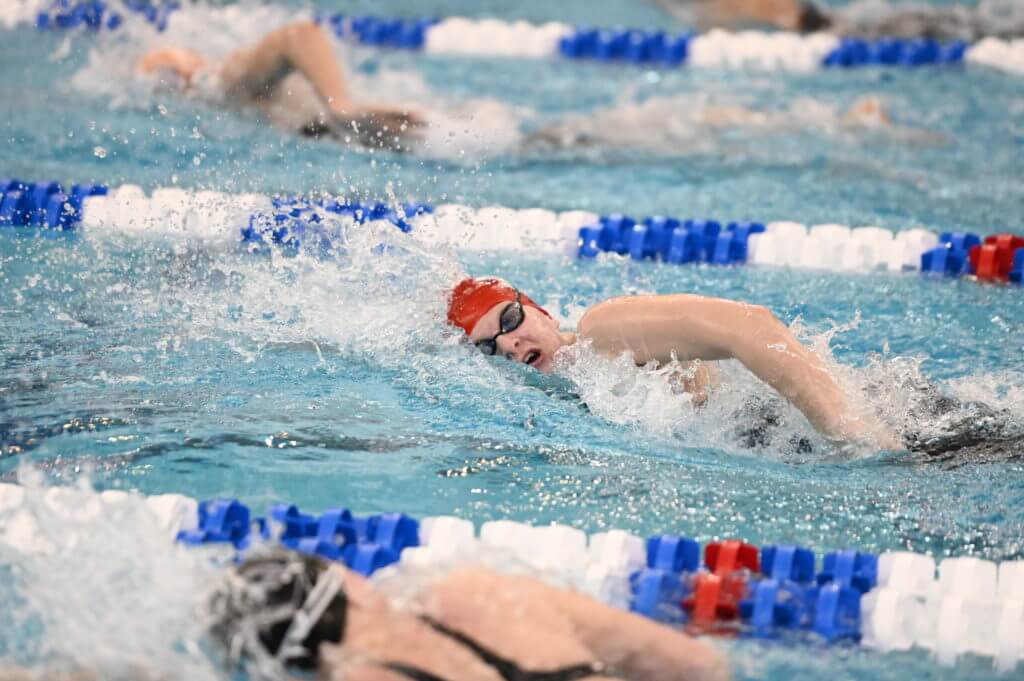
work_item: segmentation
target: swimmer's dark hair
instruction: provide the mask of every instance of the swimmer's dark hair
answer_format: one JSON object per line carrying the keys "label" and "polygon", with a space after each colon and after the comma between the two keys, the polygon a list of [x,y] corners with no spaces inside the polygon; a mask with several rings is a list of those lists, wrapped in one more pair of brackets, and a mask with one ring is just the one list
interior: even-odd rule
{"label": "swimmer's dark hair", "polygon": [[[227,652],[236,664],[246,658],[261,657],[264,652],[272,658],[277,655],[295,615],[324,571],[330,569],[330,563],[320,558],[277,547],[247,559],[233,571],[210,597],[209,606],[211,621],[207,628],[210,638]],[[347,601],[343,589],[336,594],[323,614],[302,641],[303,654],[290,656],[285,662],[287,666],[311,671],[317,667],[319,644],[326,642],[339,643],[343,637],[347,610]],[[279,609],[289,614],[272,620],[264,616]],[[259,643],[246,638],[245,631],[254,629]],[[257,644],[264,651],[252,650]]]}

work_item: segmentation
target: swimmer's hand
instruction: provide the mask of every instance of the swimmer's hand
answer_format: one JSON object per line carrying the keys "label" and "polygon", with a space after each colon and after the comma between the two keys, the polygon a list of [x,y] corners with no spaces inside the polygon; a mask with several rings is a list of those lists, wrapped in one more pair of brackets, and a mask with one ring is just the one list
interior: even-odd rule
{"label": "swimmer's hand", "polygon": [[188,84],[199,70],[206,66],[206,61],[204,57],[195,51],[181,48],[164,48],[151,51],[142,56],[136,63],[136,69],[143,73],[152,73],[162,71],[167,71],[175,74]]}
{"label": "swimmer's hand", "polygon": [[669,381],[674,393],[686,393],[691,396],[692,406],[696,409],[703,407],[707,402],[711,388],[718,382],[717,372],[713,371],[709,363],[697,362],[684,363],[680,370],[669,374]]}
{"label": "swimmer's hand", "polygon": [[423,118],[416,112],[368,106],[361,106],[334,113],[331,124],[333,137],[350,141],[356,141],[363,146],[401,151],[407,150],[406,144],[419,138],[419,129],[425,126]]}
{"label": "swimmer's hand", "polygon": [[388,132],[405,136],[412,134],[414,130],[424,127],[425,123],[420,114],[412,111],[402,111],[383,107],[363,106],[350,108],[349,110],[335,114],[335,121],[339,124],[354,131],[361,128]]}
{"label": "swimmer's hand", "polygon": [[370,122],[378,126],[385,126],[405,132],[425,126],[425,121],[421,115],[414,111],[401,111],[387,108],[369,107],[363,107],[358,110],[356,120],[361,120],[365,122]]}
{"label": "swimmer's hand", "polygon": [[891,120],[880,99],[876,96],[868,96],[857,99],[843,117],[843,124],[868,127],[886,127],[891,125]]}
{"label": "swimmer's hand", "polygon": [[863,412],[851,411],[848,406],[844,411],[836,410],[841,416],[831,421],[824,430],[826,435],[837,442],[868,445],[884,450],[899,451],[906,449],[903,439],[896,433],[874,416]]}

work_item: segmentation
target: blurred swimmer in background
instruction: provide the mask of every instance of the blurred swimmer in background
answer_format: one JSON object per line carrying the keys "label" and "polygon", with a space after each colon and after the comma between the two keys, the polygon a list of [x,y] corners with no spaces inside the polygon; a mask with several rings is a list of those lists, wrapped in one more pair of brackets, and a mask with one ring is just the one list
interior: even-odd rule
{"label": "blurred swimmer in background", "polygon": [[[424,122],[421,113],[365,104],[353,100],[329,35],[313,22],[299,22],[277,29],[252,46],[236,50],[221,60],[213,61],[192,50],[176,47],[158,49],[145,54],[138,62],[138,69],[173,87],[205,97],[253,109],[279,127],[308,137],[331,139],[398,151],[409,151],[409,145],[420,138]],[[527,153],[598,147],[623,148],[661,153],[689,152],[709,133],[737,128],[756,128],[768,130],[811,129],[849,133],[876,131],[902,141],[932,143],[941,137],[932,133],[894,125],[878,97],[867,95],[857,100],[843,113],[812,99],[797,100],[786,110],[753,110],[735,105],[702,105],[689,98],[684,106],[677,97],[654,97],[639,103],[568,115],[526,133],[520,144]],[[493,126],[486,133],[497,149],[507,146],[500,141],[501,132]],[[462,128],[477,130],[479,125],[465,120]],[[483,113],[469,117],[484,120]]]}
{"label": "blurred swimmer in background", "polygon": [[658,4],[685,21],[695,21],[703,28],[758,24],[804,33],[826,31],[839,35],[869,38],[894,37],[976,41],[989,36],[1003,39],[1024,36],[1024,4],[1017,0],[983,0],[976,6],[891,3],[880,0],[862,0],[840,8],[799,0],[657,0]]}
{"label": "blurred swimmer in background", "polygon": [[308,137],[325,138],[399,151],[405,150],[424,122],[416,112],[366,104],[353,100],[329,36],[314,22],[298,22],[274,30],[254,45],[234,51],[221,60],[213,61],[194,51],[178,47],[153,50],[138,60],[138,69],[184,91],[253,108],[276,124]]}
{"label": "blurred swimmer in background", "polygon": [[891,119],[879,97],[872,95],[859,96],[844,112],[815,99],[801,98],[793,101],[788,108],[776,110],[755,110],[736,105],[703,104],[692,96],[652,97],[642,102],[621,104],[588,112],[567,114],[526,134],[523,146],[528,151],[550,151],[598,148],[635,150],[660,155],[685,154],[707,145],[709,136],[742,128],[766,131],[792,132],[814,130],[827,134],[842,134],[860,137],[875,134],[888,140],[920,145],[933,145],[947,141],[943,135],[927,130],[897,125]]}

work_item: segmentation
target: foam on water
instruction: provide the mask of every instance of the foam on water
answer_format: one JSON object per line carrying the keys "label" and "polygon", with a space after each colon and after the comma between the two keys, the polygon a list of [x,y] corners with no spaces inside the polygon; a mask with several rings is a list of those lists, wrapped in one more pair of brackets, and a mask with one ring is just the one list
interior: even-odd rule
{"label": "foam on water", "polygon": [[0,5],[0,27],[7,28],[12,28],[20,24],[34,22],[38,13],[47,8],[50,4],[49,0],[8,0]]}
{"label": "foam on water", "polygon": [[23,470],[21,487],[0,484],[0,566],[10,570],[15,590],[11,598],[4,597],[7,626],[0,628],[0,651],[7,651],[5,662],[38,665],[57,670],[90,670],[103,679],[138,678],[155,670],[174,673],[178,678],[211,679],[223,678],[200,647],[201,634],[197,607],[214,570],[208,553],[193,552],[174,544],[143,497],[133,494],[94,491],[84,477],[75,487],[45,487],[37,474]]}

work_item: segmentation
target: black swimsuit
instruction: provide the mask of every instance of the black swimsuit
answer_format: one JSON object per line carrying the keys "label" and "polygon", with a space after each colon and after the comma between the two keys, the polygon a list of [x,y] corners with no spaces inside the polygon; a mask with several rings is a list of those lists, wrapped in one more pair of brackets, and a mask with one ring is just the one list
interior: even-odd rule
{"label": "black swimsuit", "polygon": [[[588,677],[603,674],[605,669],[600,663],[580,664],[549,671],[530,671],[521,669],[517,664],[494,653],[467,636],[425,616],[422,620],[436,631],[456,641],[470,650],[485,663],[494,668],[505,681],[574,681]],[[388,662],[379,666],[400,674],[415,681],[447,681],[422,669],[400,663]]]}

